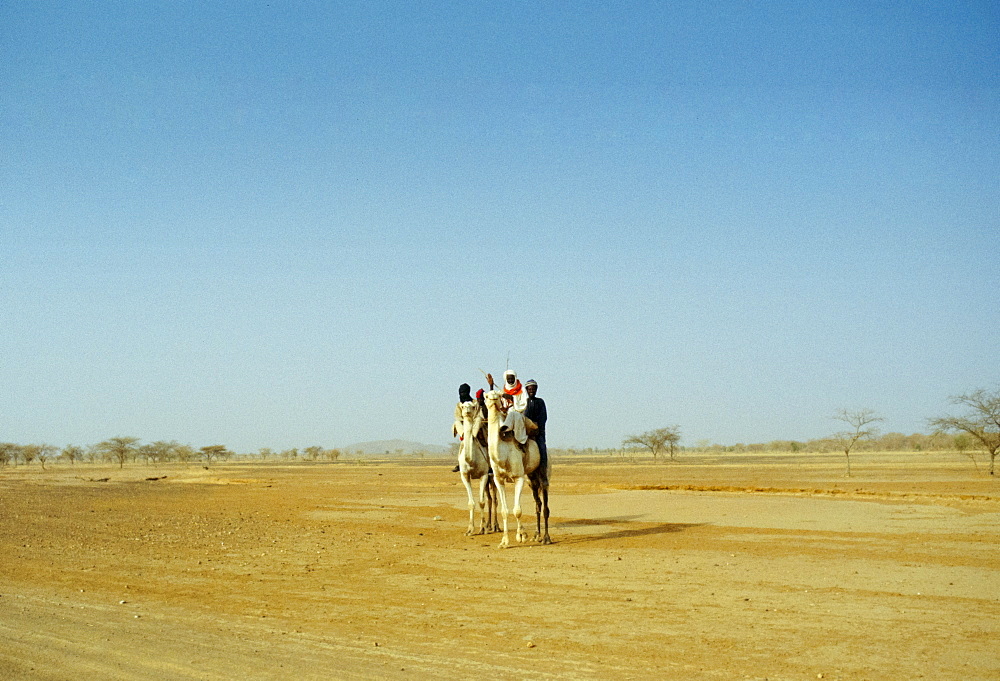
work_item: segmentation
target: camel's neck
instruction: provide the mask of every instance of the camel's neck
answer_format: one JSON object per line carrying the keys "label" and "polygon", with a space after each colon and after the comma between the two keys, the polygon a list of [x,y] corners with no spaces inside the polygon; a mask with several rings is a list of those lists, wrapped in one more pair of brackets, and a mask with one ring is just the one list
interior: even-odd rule
{"label": "camel's neck", "polygon": [[496,452],[500,440],[499,435],[501,420],[500,413],[496,406],[487,402],[488,415],[487,426],[487,433],[488,445],[491,452]]}
{"label": "camel's neck", "polygon": [[463,420],[464,427],[463,432],[463,440],[468,446],[464,448],[467,460],[471,460],[471,454],[473,445],[473,441],[476,435],[475,420],[476,419],[465,416]]}

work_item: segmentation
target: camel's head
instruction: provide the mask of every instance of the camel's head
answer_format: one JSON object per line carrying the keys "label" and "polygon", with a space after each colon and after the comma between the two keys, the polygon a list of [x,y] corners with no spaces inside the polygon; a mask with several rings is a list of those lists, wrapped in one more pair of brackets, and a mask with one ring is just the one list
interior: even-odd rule
{"label": "camel's head", "polygon": [[470,419],[474,419],[479,412],[479,406],[477,402],[473,401],[469,401],[462,403],[461,407],[463,418]]}
{"label": "camel's head", "polygon": [[492,390],[484,393],[484,400],[488,409],[498,409],[501,396],[501,392],[496,390]]}

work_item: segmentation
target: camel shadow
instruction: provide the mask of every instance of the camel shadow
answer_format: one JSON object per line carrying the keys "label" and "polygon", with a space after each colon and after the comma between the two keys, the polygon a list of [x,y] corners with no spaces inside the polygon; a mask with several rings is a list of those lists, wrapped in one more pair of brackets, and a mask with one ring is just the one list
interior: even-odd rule
{"label": "camel shadow", "polygon": [[[569,544],[642,537],[679,532],[692,528],[704,526],[708,523],[641,523],[642,527],[627,527],[608,531],[597,534],[575,535],[561,535],[558,543]],[[612,518],[588,519],[580,519],[562,522],[552,527],[557,531],[561,528],[580,527],[593,527],[615,525],[626,525],[637,522],[636,519],[643,516],[623,516]]]}

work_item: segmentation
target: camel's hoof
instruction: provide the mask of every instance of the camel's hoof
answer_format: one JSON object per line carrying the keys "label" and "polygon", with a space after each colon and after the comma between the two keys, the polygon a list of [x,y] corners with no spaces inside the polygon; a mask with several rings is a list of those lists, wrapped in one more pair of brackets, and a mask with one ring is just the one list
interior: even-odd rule
{"label": "camel's hoof", "polygon": [[540,542],[544,545],[551,545],[553,542],[549,536],[545,536]]}

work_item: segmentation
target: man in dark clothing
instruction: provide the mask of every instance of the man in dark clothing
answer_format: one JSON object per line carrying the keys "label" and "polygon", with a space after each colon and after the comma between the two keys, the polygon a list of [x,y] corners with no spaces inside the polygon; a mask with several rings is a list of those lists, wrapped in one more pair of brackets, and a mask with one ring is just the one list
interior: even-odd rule
{"label": "man in dark clothing", "polygon": [[545,439],[545,426],[547,419],[546,405],[542,399],[536,396],[538,387],[537,382],[533,380],[529,380],[525,385],[525,389],[528,395],[528,401],[524,412],[524,416],[534,422],[539,427],[533,436],[538,445],[540,456],[540,465],[542,470],[547,470],[547,451]]}
{"label": "man in dark clothing", "polygon": [[[458,437],[462,440],[461,434],[463,425],[462,422],[463,418],[462,413],[462,404],[472,400],[471,393],[471,388],[468,383],[464,383],[459,386],[459,400],[455,408],[455,419],[453,427],[453,437]],[[457,464],[452,470],[452,472],[459,472],[460,468]]]}
{"label": "man in dark clothing", "polygon": [[485,421],[488,417],[488,409],[485,403],[484,394],[485,394],[483,389],[479,389],[476,394],[476,399],[480,407],[481,413]]}

